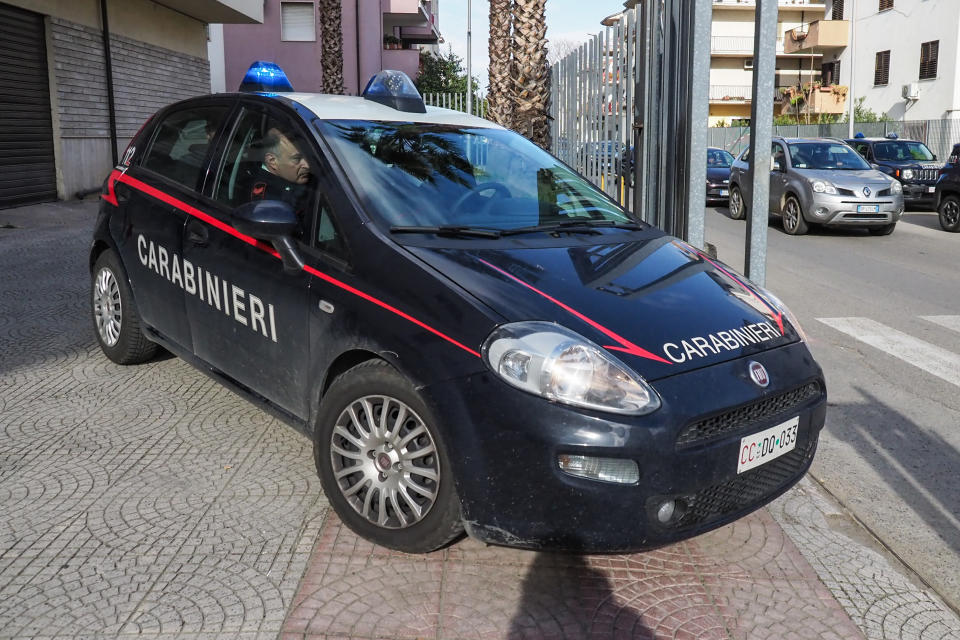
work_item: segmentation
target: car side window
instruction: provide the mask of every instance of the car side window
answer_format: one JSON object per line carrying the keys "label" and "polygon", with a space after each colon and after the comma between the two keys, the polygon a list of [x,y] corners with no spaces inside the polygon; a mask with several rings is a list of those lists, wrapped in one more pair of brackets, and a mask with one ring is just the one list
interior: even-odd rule
{"label": "car side window", "polygon": [[781,170],[785,170],[787,165],[786,164],[785,152],[781,144],[774,142],[771,149],[771,156],[774,162],[779,164]]}
{"label": "car side window", "polygon": [[167,115],[158,125],[152,141],[141,163],[143,167],[190,188],[198,188],[209,148],[227,113],[228,106],[205,106],[176,111]]}
{"label": "car side window", "polygon": [[855,146],[856,151],[865,159],[869,160],[869,145],[868,145],[862,143]]}

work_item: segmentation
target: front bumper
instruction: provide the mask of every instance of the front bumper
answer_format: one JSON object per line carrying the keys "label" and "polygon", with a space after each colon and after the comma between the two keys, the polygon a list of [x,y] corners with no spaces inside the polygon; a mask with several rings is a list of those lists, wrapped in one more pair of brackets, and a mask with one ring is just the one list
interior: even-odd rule
{"label": "front bumper", "polygon": [[933,204],[935,200],[935,183],[928,184],[918,183],[903,183],[903,198],[905,203],[910,205],[923,204]]}
{"label": "front bumper", "polygon": [[729,184],[708,184],[706,188],[706,196],[707,200],[729,200]]}
{"label": "front bumper", "polygon": [[[641,551],[685,539],[742,517],[780,495],[801,478],[811,464],[825,416],[826,395],[822,373],[804,344],[796,343],[770,351],[659,380],[652,385],[662,397],[662,407],[648,416],[632,417],[576,410],[518,391],[487,372],[425,388],[424,394],[437,412],[456,464],[454,472],[467,532],[488,543],[535,549],[547,548],[597,552]],[[736,474],[741,439],[795,417],[800,417],[796,449],[754,469]],[[630,485],[600,482],[571,476],[558,469],[557,455],[568,454],[631,459],[640,467],[640,481]],[[664,525],[657,518],[658,505],[669,499],[684,501],[683,515]],[[771,385],[762,391],[749,378],[747,360],[759,360],[769,372]]]}
{"label": "front bumper", "polygon": [[904,210],[904,201],[901,195],[884,196],[877,198],[858,198],[845,195],[835,195],[823,193],[814,193],[805,209],[805,217],[810,222],[828,226],[880,226],[896,222],[900,219]]}

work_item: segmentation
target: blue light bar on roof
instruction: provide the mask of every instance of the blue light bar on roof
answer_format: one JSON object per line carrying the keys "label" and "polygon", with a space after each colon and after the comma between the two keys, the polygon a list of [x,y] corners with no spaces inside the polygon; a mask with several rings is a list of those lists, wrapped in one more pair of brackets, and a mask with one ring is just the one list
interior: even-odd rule
{"label": "blue light bar on roof", "polygon": [[386,105],[400,111],[416,113],[426,113],[426,108],[422,98],[411,79],[404,72],[395,70],[384,70],[379,72],[371,78],[363,92],[362,96],[366,99]]}
{"label": "blue light bar on roof", "polygon": [[292,92],[293,88],[283,70],[276,63],[265,61],[256,61],[248,69],[239,88],[240,92]]}

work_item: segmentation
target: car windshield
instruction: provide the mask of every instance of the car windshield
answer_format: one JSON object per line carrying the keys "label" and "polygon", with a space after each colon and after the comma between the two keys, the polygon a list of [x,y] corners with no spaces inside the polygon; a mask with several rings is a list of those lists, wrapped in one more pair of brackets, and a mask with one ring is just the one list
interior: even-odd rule
{"label": "car windshield", "polygon": [[922,142],[894,141],[874,143],[874,155],[877,160],[906,162],[913,161],[930,161],[935,160],[932,153]]}
{"label": "car windshield", "polygon": [[553,157],[518,134],[505,130],[425,123],[383,122],[347,120],[329,120],[316,123],[348,172],[375,216],[395,228],[442,227],[446,230],[482,229],[503,230],[534,226],[580,222],[633,223],[631,218],[597,188]]}
{"label": "car windshield", "polygon": [[820,142],[804,142],[788,144],[792,167],[796,169],[817,170],[866,170],[872,167],[855,151],[844,143]]}
{"label": "car windshield", "polygon": [[708,168],[730,168],[735,158],[727,151],[720,149],[708,149],[707,154],[707,164]]}

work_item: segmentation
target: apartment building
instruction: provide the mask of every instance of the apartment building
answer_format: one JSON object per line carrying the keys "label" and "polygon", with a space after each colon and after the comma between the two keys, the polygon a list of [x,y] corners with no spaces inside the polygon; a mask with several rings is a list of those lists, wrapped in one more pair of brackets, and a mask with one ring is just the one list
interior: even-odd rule
{"label": "apartment building", "polygon": [[840,66],[841,82],[853,88],[852,96],[865,98],[863,105],[894,120],[960,119],[960,83],[956,74],[960,61],[960,3],[956,0],[827,0],[827,18],[842,18],[853,23],[852,47],[838,53],[836,59]]}
{"label": "apartment building", "polygon": [[[318,92],[322,91],[320,0],[264,0],[263,24],[228,24],[211,31],[210,55],[213,91],[233,91],[238,87],[250,64],[256,60],[273,61],[282,67],[297,91]],[[419,69],[420,47],[435,47],[441,39],[438,22],[438,0],[342,0],[341,7],[343,76],[346,94],[359,95],[372,75],[383,69],[398,69],[415,79]]]}
{"label": "apartment building", "polygon": [[[827,13],[826,0],[778,0],[778,7],[775,84],[778,90],[774,113],[816,117],[821,113],[842,113],[846,107],[846,89],[838,86],[837,61],[847,45],[849,27],[841,21],[822,26]],[[750,116],[753,75],[753,58],[756,6],[755,0],[713,0],[709,102],[709,122],[712,127],[721,122],[730,125],[749,122]]]}

